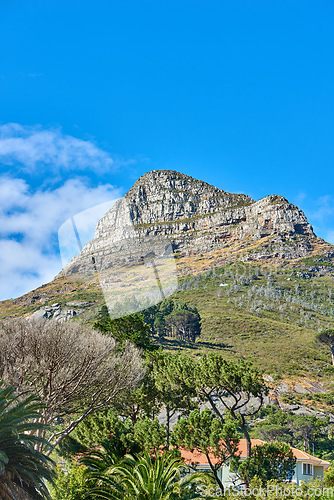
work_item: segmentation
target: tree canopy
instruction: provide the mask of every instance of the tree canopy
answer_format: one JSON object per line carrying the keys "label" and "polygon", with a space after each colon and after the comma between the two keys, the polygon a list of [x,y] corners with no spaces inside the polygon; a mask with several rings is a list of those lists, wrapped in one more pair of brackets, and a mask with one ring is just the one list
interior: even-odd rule
{"label": "tree canopy", "polygon": [[316,337],[318,341],[326,345],[330,348],[332,363],[334,366],[334,329],[325,329],[320,332]]}
{"label": "tree canopy", "polygon": [[235,361],[228,361],[220,354],[212,353],[201,356],[198,361],[186,355],[180,354],[170,356],[170,363],[161,369],[162,376],[171,384],[188,387],[189,390],[193,390],[201,401],[208,401],[213,411],[224,424],[225,418],[225,412],[238,423],[247,441],[248,456],[251,450],[251,441],[247,424],[248,419],[256,414],[262,406],[264,397],[268,392],[261,373],[250,363],[242,359]]}
{"label": "tree canopy", "polygon": [[146,322],[150,324],[153,331],[156,334],[161,338],[168,336],[175,337],[180,340],[186,342],[194,342],[197,336],[201,335],[201,317],[196,307],[189,306],[187,303],[181,300],[169,297],[158,304],[149,308],[143,312],[144,317]]}
{"label": "tree canopy", "polygon": [[111,319],[106,304],[101,309],[93,327],[104,333],[108,333],[119,342],[122,343],[129,341],[133,343],[138,348],[146,350],[153,350],[159,347],[153,343],[150,325],[146,323],[142,315],[140,314],[134,314],[116,319]]}
{"label": "tree canopy", "polygon": [[296,464],[296,460],[289,445],[285,443],[272,442],[254,446],[251,452],[251,456],[240,462],[236,469],[246,484],[249,484],[250,480],[256,477],[260,479],[265,485],[269,480],[291,481],[293,476]]}
{"label": "tree canopy", "polygon": [[144,371],[140,352],[130,344],[125,345],[122,351],[118,349],[114,338],[106,336],[79,322],[61,323],[51,320],[36,322],[19,319],[0,325],[0,375],[6,383],[15,386],[19,392],[32,391],[41,398],[46,407],[41,410],[43,421],[48,424],[62,422],[62,430],[49,437],[54,447],[79,424],[88,414],[112,404],[128,387],[135,388],[142,378]]}
{"label": "tree canopy", "polygon": [[224,493],[224,487],[220,479],[218,472],[223,465],[236,455],[238,449],[239,439],[236,423],[229,419],[222,423],[221,419],[214,415],[210,409],[207,408],[203,411],[195,410],[190,413],[189,417],[179,419],[173,430],[172,443],[185,448],[191,451],[196,450],[201,453],[205,454],[212,472],[220,488],[222,493]]}

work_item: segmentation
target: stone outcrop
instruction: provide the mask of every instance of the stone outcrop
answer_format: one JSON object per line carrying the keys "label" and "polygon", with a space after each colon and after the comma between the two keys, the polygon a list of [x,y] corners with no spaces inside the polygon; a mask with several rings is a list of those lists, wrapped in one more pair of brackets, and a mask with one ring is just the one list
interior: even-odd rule
{"label": "stone outcrop", "polygon": [[205,253],[235,245],[244,249],[243,260],[276,258],[289,259],[305,256],[310,249],[310,241],[315,235],[303,212],[280,196],[270,195],[256,202],[247,195],[230,193],[175,171],[157,170],[148,173],[140,178],[122,199],[118,201],[98,222],[93,240],[85,245],[81,253],[64,268],[63,273],[69,275],[78,273],[87,274],[135,261],[139,262],[148,255],[162,255],[170,250],[171,244],[174,253],[181,257]]}
{"label": "stone outcrop", "polygon": [[[79,309],[62,308],[60,303],[56,303],[49,306],[45,306],[39,309],[32,314],[29,319],[35,321],[39,321],[47,319],[54,319],[60,322],[64,322],[71,319],[78,314],[82,314],[86,310],[81,308]],[[76,302],[71,303],[82,308],[82,304],[89,305],[88,301],[84,303]],[[69,302],[68,305],[72,305]]]}

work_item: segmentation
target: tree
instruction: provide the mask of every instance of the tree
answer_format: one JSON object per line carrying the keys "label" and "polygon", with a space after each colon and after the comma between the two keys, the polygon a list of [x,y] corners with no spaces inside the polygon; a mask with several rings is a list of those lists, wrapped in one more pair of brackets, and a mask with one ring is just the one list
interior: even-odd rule
{"label": "tree", "polygon": [[[19,392],[30,390],[39,396],[46,406],[41,411],[41,420],[46,424],[62,423],[62,429],[52,434],[50,438],[53,448],[66,436],[72,432],[81,421],[93,412],[109,406],[113,402],[129,387],[135,387],[140,381],[144,372],[139,351],[130,344],[126,344],[122,351],[118,350],[115,340],[100,333],[93,329],[78,322],[60,323],[50,320],[43,322],[32,322],[21,319],[2,324],[0,328],[0,374],[7,383],[16,386]],[[70,420],[73,415],[75,420]]]}
{"label": "tree", "polygon": [[271,441],[286,442],[298,448],[303,446],[305,452],[311,450],[311,440],[318,454],[321,452],[326,454],[328,448],[332,448],[332,442],[328,430],[329,418],[318,418],[312,415],[297,415],[272,408],[266,408],[269,413],[265,421],[257,423],[254,427],[257,436],[266,441]]}
{"label": "tree", "polygon": [[154,320],[153,325],[154,330],[160,339],[161,339],[164,337],[166,328],[165,319],[162,313],[158,312],[157,312]]}
{"label": "tree", "polygon": [[191,412],[188,418],[180,418],[173,429],[172,441],[176,446],[185,448],[191,451],[195,449],[199,452],[205,454],[212,472],[221,490],[224,495],[224,487],[218,473],[222,466],[237,454],[238,446],[240,440],[235,422],[228,420],[223,424],[220,418],[214,415],[210,409],[207,408],[203,411],[195,410]]}
{"label": "tree", "polygon": [[213,411],[224,424],[225,417],[224,411],[232,417],[239,425],[247,441],[247,455],[250,456],[251,450],[251,441],[247,424],[248,418],[256,414],[262,408],[264,396],[268,391],[261,373],[247,361],[240,359],[236,361],[226,361],[222,355],[213,353],[202,356],[198,361],[185,355],[180,354],[172,356],[169,364],[165,370],[164,375],[169,381],[177,386],[183,385],[195,391],[199,399],[208,401]]}
{"label": "tree", "polygon": [[197,404],[195,400],[196,394],[195,387],[184,383],[182,379],[178,377],[178,373],[173,371],[174,365],[173,366],[174,357],[160,350],[151,355],[152,367],[152,374],[154,378],[156,388],[158,391],[157,399],[163,404],[166,410],[166,449],[169,450],[170,434],[171,420],[176,413],[189,413],[190,410],[196,408]]}
{"label": "tree", "polygon": [[280,443],[274,442],[272,443],[266,443],[262,445],[257,445],[252,448],[251,455],[241,462],[236,467],[237,471],[240,475],[247,485],[251,479],[258,478],[265,484],[270,480],[291,481],[293,476],[296,465],[296,460],[289,445],[285,443]]}
{"label": "tree", "polygon": [[167,333],[177,337],[181,340],[188,341],[195,341],[195,339],[201,332],[201,319],[198,311],[196,307],[191,307],[183,301],[175,299],[169,298],[165,299],[159,304],[151,307],[143,311],[143,315],[146,322],[150,324],[152,329],[159,337],[161,340]]}
{"label": "tree", "polygon": [[36,445],[42,443],[48,445],[46,441],[33,434],[37,430],[44,430],[45,426],[39,422],[42,405],[33,394],[24,394],[20,396],[16,394],[14,388],[0,384],[0,498],[4,500],[19,499],[46,499],[51,498],[43,480],[52,481],[54,476],[52,468],[53,462],[37,449]]}
{"label": "tree", "polygon": [[302,439],[304,451],[310,452],[310,440],[313,439],[323,431],[323,429],[327,427],[329,420],[328,418],[319,419],[315,416],[311,416],[297,415],[290,418],[288,425],[296,441]]}
{"label": "tree", "polygon": [[145,374],[140,384],[137,388],[129,388],[121,394],[113,406],[116,412],[121,416],[125,418],[130,418],[134,425],[139,418],[148,417],[154,417],[157,413],[161,405],[159,398],[159,392],[155,384],[153,373],[153,368],[151,356],[154,355],[155,350],[153,353],[147,353],[144,361],[145,369],[146,369]]}
{"label": "tree", "polygon": [[329,347],[330,348],[332,363],[333,367],[334,365],[334,329],[325,329],[320,332],[316,337],[316,338],[319,342],[323,343]]}
{"label": "tree", "polygon": [[160,424],[158,418],[152,419],[146,418],[142,419],[138,419],[134,426],[134,440],[138,445],[141,450],[150,452],[156,455],[159,451],[164,445],[166,440],[166,431],[163,425],[164,424]]}
{"label": "tree", "polygon": [[286,442],[292,444],[293,438],[289,424],[292,417],[292,415],[276,407],[269,405],[262,409],[260,417],[264,418],[266,419],[255,424],[254,429],[257,437],[265,441],[269,441]]}
{"label": "tree", "polygon": [[77,426],[72,435],[77,441],[87,449],[95,448],[99,446],[104,442],[108,442],[110,446],[120,457],[128,453],[136,453],[140,451],[140,448],[134,439],[134,430],[132,422],[128,419],[123,421],[112,409],[106,409],[98,412],[95,412],[87,417]]}
{"label": "tree", "polygon": [[136,458],[130,455],[118,462],[114,459],[107,460],[100,452],[97,459],[93,456],[93,462],[89,456],[83,460],[92,470],[91,476],[96,485],[89,491],[92,498],[108,499],[147,500],[168,500],[202,498],[189,486],[197,484],[207,484],[211,482],[209,476],[204,473],[196,473],[188,474],[181,478],[180,469],[187,470],[179,460],[167,454],[153,458],[147,452]]}
{"label": "tree", "polygon": [[130,419],[123,420],[112,410],[105,410],[93,414],[88,417],[77,426],[72,435],[77,441],[87,449],[91,449],[100,445],[104,442],[108,442],[109,446],[120,456],[127,454],[135,454],[145,450],[154,452],[164,445],[165,441],[165,430],[163,425],[159,423],[158,419],[140,418],[133,424]]}
{"label": "tree", "polygon": [[129,341],[133,343],[138,348],[150,351],[158,348],[159,347],[152,342],[151,327],[144,320],[143,316],[139,314],[133,314],[121,318],[115,319],[110,318],[107,306],[102,306],[96,322],[94,323],[94,327],[104,333],[108,333],[119,342],[122,343]]}
{"label": "tree", "polygon": [[186,310],[174,310],[171,314],[164,318],[165,325],[173,332],[176,337],[183,341],[195,341],[196,337],[200,334],[200,320],[199,315],[193,312]]}

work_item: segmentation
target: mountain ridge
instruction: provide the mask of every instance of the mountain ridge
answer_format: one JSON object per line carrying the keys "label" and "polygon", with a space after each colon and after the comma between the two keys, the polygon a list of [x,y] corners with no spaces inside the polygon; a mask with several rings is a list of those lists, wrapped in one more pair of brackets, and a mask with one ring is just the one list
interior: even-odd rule
{"label": "mountain ridge", "polygon": [[[153,237],[156,241],[165,239],[172,241],[174,252],[179,258],[206,253],[233,246],[239,245],[243,260],[286,259],[294,259],[304,257],[312,250],[312,244],[321,241],[315,234],[304,213],[297,207],[280,195],[270,195],[257,201],[244,194],[230,193],[204,182],[172,170],[154,170],[141,176],[125,195],[101,218],[96,227],[94,239],[87,243],[80,254],[64,269],[63,274],[68,275],[87,272],[91,267],[90,256],[94,254],[98,270],[108,267],[119,258],[117,253],[122,253],[122,259],[129,255],[134,259],[136,253],[131,242],[140,239],[143,245],[148,241],[147,249],[148,253]],[[111,253],[110,248],[117,243],[122,243]]]}
{"label": "mountain ridge", "polygon": [[[330,368],[324,368],[328,354],[325,347],[315,345],[315,334],[322,328],[334,328],[334,246],[317,237],[302,211],[279,195],[270,195],[256,202],[246,195],[232,194],[173,171],[153,171],[141,177],[128,192],[97,224],[95,238],[84,247],[83,268],[71,273],[82,257],[78,256],[54,280],[16,299],[0,302],[0,320],[29,315],[37,312],[39,317],[89,321],[94,320],[105,298],[92,263],[92,255],[96,255],[96,269],[110,273],[116,256],[125,272],[130,269],[131,260],[138,261],[143,252],[155,250],[165,253],[166,243],[173,244],[179,287],[173,296],[198,309],[202,318],[202,333],[194,345],[187,346],[170,339],[163,344],[168,350],[184,349],[193,355],[211,351],[223,351],[226,358],[247,357],[272,376],[305,377],[316,381]],[[107,242],[115,247],[108,262],[108,256],[98,259],[99,246]],[[87,274],[84,268],[85,264],[91,269]],[[325,383],[328,377],[325,373],[322,379]],[[238,217],[243,220],[233,224]],[[161,196],[164,202],[162,211]]]}

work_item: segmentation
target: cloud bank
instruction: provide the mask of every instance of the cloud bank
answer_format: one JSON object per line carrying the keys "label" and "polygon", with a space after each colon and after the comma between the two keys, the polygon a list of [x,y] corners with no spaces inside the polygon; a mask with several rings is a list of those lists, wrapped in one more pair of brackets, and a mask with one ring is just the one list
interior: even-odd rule
{"label": "cloud bank", "polygon": [[56,189],[52,189],[32,191],[30,187],[24,179],[1,176],[0,181],[0,300],[18,296],[50,280],[60,271],[62,267],[58,249],[57,231],[64,221],[75,214],[95,205],[105,203],[106,211],[121,194],[110,184],[91,187],[84,181],[80,179],[70,179]]}
{"label": "cloud bank", "polygon": [[334,244],[334,227],[333,223],[334,219],[334,197],[331,195],[325,195],[318,198],[313,204],[313,206],[310,212],[310,218],[313,222],[316,233],[319,232],[322,234],[324,239],[328,242]]}
{"label": "cloud bank", "polygon": [[0,162],[6,166],[19,165],[23,171],[30,172],[36,171],[41,166],[48,166],[52,171],[67,170],[90,170],[98,173],[110,170],[115,163],[109,154],[98,147],[91,141],[78,139],[72,136],[63,134],[60,129],[43,129],[39,126],[24,126],[14,123],[11,123],[0,126]]}

